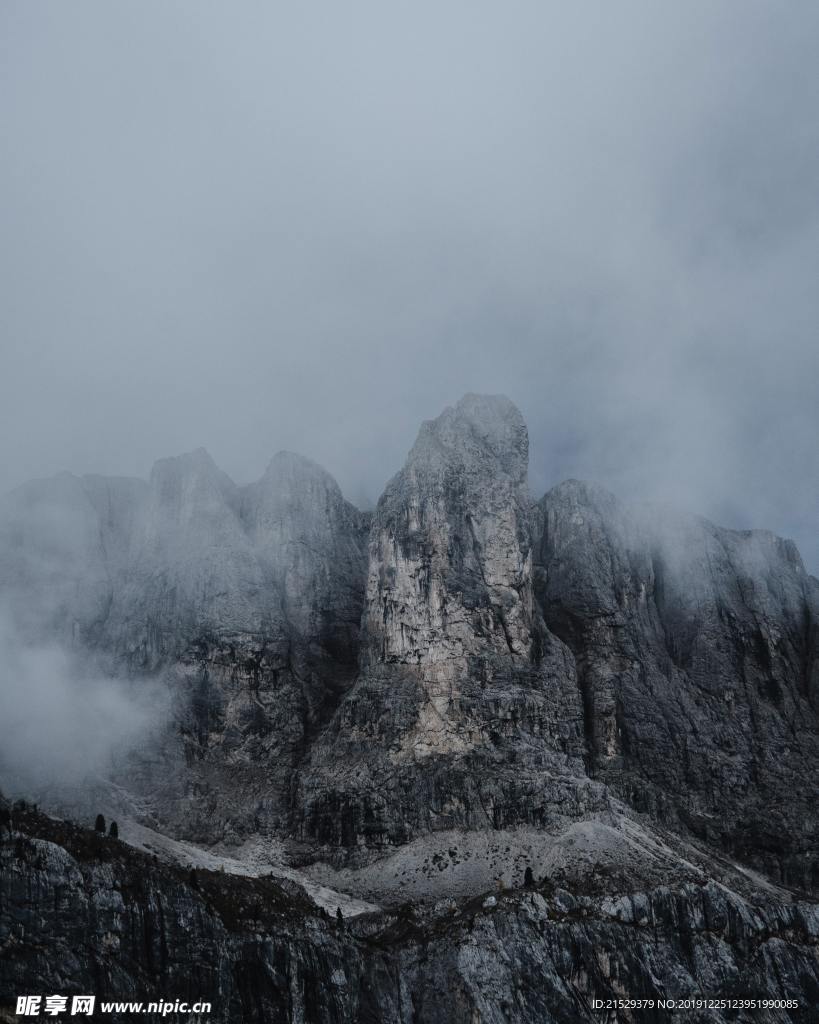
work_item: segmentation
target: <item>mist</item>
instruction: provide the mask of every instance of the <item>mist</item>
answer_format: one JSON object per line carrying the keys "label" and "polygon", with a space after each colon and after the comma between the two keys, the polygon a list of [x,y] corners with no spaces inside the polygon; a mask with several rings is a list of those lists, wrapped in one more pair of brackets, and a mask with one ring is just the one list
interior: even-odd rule
{"label": "mist", "polygon": [[0,619],[0,790],[10,795],[52,799],[56,796],[77,800],[83,792],[103,782],[117,765],[122,765],[162,724],[166,704],[156,684],[144,681],[105,678],[85,662],[58,645],[32,646],[23,644],[7,616]]}
{"label": "mist", "polygon": [[765,527],[796,540],[811,571],[819,569],[818,289],[819,181],[819,6],[725,1],[679,5],[530,3],[285,5],[154,2],[115,5],[85,0],[72,4],[5,4],[0,12],[0,430],[4,438],[0,490],[63,470],[147,476],[153,459],[203,446],[239,484],[258,478],[275,450],[294,449],[325,465],[354,503],[371,506],[411,445],[419,424],[468,391],[507,393],[529,422],[534,496],[568,476],[599,481],[626,500],[666,501],[734,527]]}

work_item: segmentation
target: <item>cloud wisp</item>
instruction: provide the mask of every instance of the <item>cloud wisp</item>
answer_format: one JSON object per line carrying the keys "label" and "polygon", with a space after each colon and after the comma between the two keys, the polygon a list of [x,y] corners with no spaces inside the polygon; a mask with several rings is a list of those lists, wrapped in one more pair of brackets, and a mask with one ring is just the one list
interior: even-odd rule
{"label": "cloud wisp", "polygon": [[6,794],[29,796],[78,793],[104,780],[154,733],[164,719],[164,707],[167,702],[154,684],[141,680],[108,679],[57,645],[33,646],[23,645],[6,617],[0,623],[0,787]]}

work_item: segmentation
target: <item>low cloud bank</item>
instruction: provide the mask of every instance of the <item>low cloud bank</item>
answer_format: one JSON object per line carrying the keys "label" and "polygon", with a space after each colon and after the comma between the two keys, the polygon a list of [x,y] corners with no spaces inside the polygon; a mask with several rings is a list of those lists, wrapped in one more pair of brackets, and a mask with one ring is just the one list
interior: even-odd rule
{"label": "low cloud bank", "polygon": [[39,795],[54,789],[79,788],[108,776],[130,754],[142,746],[161,721],[164,703],[156,684],[147,681],[108,678],[89,668],[88,662],[55,645],[33,647],[22,644],[8,620],[0,618],[0,786],[8,795]]}

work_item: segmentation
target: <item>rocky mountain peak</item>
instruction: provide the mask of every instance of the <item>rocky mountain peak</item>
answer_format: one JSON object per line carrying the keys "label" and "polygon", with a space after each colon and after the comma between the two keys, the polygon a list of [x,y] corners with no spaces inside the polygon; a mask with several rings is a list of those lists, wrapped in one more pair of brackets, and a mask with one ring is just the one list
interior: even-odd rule
{"label": "rocky mountain peak", "polygon": [[436,419],[424,424],[402,470],[392,479],[377,506],[371,528],[361,667],[358,677],[311,753],[311,764],[301,781],[304,834],[322,838],[348,848],[347,856],[366,857],[373,843],[406,841],[409,836],[432,829],[504,823],[515,826],[543,816],[544,774],[562,774],[562,812],[598,798],[581,778],[581,709],[573,666],[563,645],[546,631],[534,601],[527,475],[528,435],[521,413],[505,397],[468,395]]}
{"label": "rocky mountain peak", "polygon": [[276,453],[269,462],[262,479],[270,487],[313,487],[319,486],[335,495],[341,496],[340,488],[330,473],[317,463],[301,454],[282,449]]}
{"label": "rocky mountain peak", "polygon": [[791,789],[788,801],[769,802],[765,794],[787,790],[787,779],[801,779],[819,755],[816,688],[819,677],[819,590],[807,575],[793,544],[765,531],[735,531],[666,507],[629,506],[598,486],[570,480],[550,490],[539,503],[543,533],[535,545],[537,593],[548,627],[573,649],[584,701],[589,769],[644,811],[676,815],[691,829],[745,857],[750,849],[764,870],[789,883],[810,885],[816,867],[800,829],[815,817],[798,786]]}
{"label": "rocky mountain peak", "polygon": [[424,422],[408,458],[408,466],[417,469],[438,470],[444,466],[458,466],[470,471],[487,475],[499,475],[521,484],[525,483],[528,467],[528,432],[521,413],[511,400],[502,395],[466,394],[455,406],[447,407],[437,418]]}
{"label": "rocky mountain peak", "polygon": [[338,518],[341,509],[347,506],[337,482],[325,469],[306,457],[287,451],[282,451],[274,455],[261,479],[242,490],[242,515],[256,544],[267,549],[271,555],[278,544],[290,542],[295,536],[330,529],[332,521]]}
{"label": "rocky mountain peak", "polygon": [[526,486],[528,436],[523,418],[513,403],[503,396],[468,395],[436,419],[423,424],[403,470],[391,481],[376,510],[371,537],[368,618],[369,635],[381,648],[380,658],[415,663],[431,660],[441,665],[435,649],[446,634],[451,656],[464,656],[478,644],[485,649],[487,641],[501,650],[523,654],[528,648],[532,605]]}
{"label": "rocky mountain peak", "polygon": [[150,476],[152,504],[162,507],[166,514],[179,516],[183,521],[188,517],[202,512],[209,506],[226,504],[234,507],[238,499],[238,491],[232,480],[220,470],[204,448],[199,448],[192,452],[159,460],[153,466]]}

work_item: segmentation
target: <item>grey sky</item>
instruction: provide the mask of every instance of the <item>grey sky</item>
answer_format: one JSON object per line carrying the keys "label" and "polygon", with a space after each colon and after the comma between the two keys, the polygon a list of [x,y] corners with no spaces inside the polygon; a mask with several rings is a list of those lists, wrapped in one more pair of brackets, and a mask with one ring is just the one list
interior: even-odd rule
{"label": "grey sky", "polygon": [[239,483],[258,477],[276,449],[294,448],[327,466],[353,501],[374,501],[412,443],[418,424],[469,390],[507,393],[522,409],[530,426],[534,491],[569,476],[597,479],[623,497],[668,498],[733,526],[766,526],[797,540],[812,571],[819,569],[819,344],[819,5],[811,2],[562,3],[412,3],[8,2],[0,5],[0,428],[3,437],[0,488],[63,469],[146,475],[154,458],[203,445]]}

